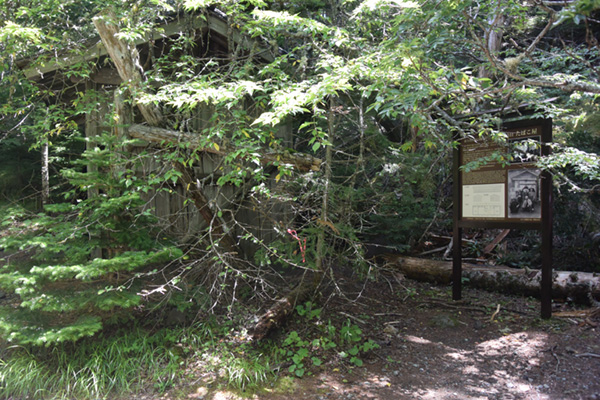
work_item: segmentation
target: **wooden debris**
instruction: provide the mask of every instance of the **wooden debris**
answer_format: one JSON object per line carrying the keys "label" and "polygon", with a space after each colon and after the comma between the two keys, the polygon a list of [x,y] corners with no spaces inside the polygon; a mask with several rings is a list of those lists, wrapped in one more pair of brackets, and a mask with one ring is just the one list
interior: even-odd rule
{"label": "wooden debris", "polygon": [[[500,266],[479,265],[463,263],[463,278],[468,279],[468,285],[494,291],[540,297],[541,270],[518,269]],[[586,304],[590,302],[590,294],[593,298],[600,299],[600,276],[592,273],[564,271],[554,271],[552,293],[554,299],[569,299],[575,302]],[[384,257],[389,267],[403,273],[408,278],[423,281],[436,282],[440,284],[447,284],[451,282],[452,272],[452,262],[401,256],[388,254]]]}
{"label": "wooden debris", "polygon": [[510,229],[505,229],[490,243],[483,250],[484,254],[490,254],[499,243],[510,233]]}
{"label": "wooden debris", "polygon": [[581,318],[584,320],[583,323],[591,326],[592,327],[596,327],[599,325],[598,322],[594,321],[600,318],[600,308],[597,307],[589,309],[583,310],[579,310],[563,311],[554,313],[554,316],[561,318]]}
{"label": "wooden debris", "polygon": [[579,310],[561,311],[553,313],[553,316],[561,318],[588,318],[590,315],[594,310],[595,309],[589,309],[585,310]]}
{"label": "wooden debris", "polygon": [[302,303],[308,299],[314,291],[315,287],[313,282],[309,280],[301,283],[291,290],[287,295],[276,301],[274,305],[266,312],[262,315],[252,329],[248,330],[253,341],[258,341],[266,337],[272,329],[282,324],[290,313],[295,309],[296,305]]}

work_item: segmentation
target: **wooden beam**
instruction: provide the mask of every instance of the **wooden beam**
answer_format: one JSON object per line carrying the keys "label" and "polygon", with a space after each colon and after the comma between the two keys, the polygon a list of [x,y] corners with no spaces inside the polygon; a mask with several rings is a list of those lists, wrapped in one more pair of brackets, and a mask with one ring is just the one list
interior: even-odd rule
{"label": "wooden beam", "polygon": [[117,70],[110,68],[103,68],[91,74],[90,74],[89,78],[79,77],[73,76],[70,78],[71,82],[76,83],[83,83],[88,79],[95,83],[103,85],[112,85],[116,86],[120,85],[123,81],[119,75]]}
{"label": "wooden beam", "polygon": [[486,254],[490,254],[499,243],[510,233],[510,229],[505,229],[489,244],[484,248],[483,253]]}
{"label": "wooden beam", "polygon": [[[200,147],[200,134],[186,133],[159,128],[136,124],[129,126],[129,135],[133,138],[141,139],[153,143],[167,143],[171,144],[188,143],[194,148]],[[274,163],[275,162],[292,165],[297,170],[302,172],[315,171],[319,171],[322,160],[303,153],[291,153],[287,151],[266,151],[260,154],[260,159],[262,164]],[[220,145],[218,151],[215,147],[209,146],[204,146],[199,150],[206,152],[223,156],[233,151],[225,146]]]}

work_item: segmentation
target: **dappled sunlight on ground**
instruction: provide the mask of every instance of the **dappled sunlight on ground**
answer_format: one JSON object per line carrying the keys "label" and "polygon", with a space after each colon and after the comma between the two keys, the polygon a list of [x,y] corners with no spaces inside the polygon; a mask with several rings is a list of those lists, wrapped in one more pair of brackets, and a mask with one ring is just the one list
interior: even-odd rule
{"label": "dappled sunlight on ground", "polygon": [[[416,346],[429,346],[429,348],[414,349],[419,352],[439,353],[421,372],[430,378],[433,372],[433,379],[425,379],[431,381],[436,387],[412,391],[411,396],[416,399],[458,399],[473,400],[495,398],[551,399],[545,394],[539,391],[545,387],[535,387],[528,378],[527,373],[540,366],[540,356],[547,346],[548,334],[543,332],[518,332],[510,334],[506,334],[479,342],[472,343],[470,338],[464,338],[461,342],[459,334],[455,341],[456,345],[450,346],[441,341],[433,341],[421,336],[404,335],[402,339]],[[449,336],[453,330],[449,329]]]}
{"label": "dappled sunlight on ground", "polygon": [[[433,341],[421,336],[403,334],[402,339],[413,346],[416,354],[422,353],[437,354],[430,360],[424,360],[416,376],[427,386],[432,384],[436,387],[423,387],[406,394],[416,399],[455,399],[476,400],[494,397],[502,398],[549,399],[549,397],[539,391],[527,378],[527,372],[540,365],[540,353],[547,344],[548,334],[541,332],[518,332],[497,337],[479,342],[472,343],[467,338],[455,342],[459,345],[450,346],[441,341]],[[416,367],[420,363],[414,363]]]}
{"label": "dappled sunlight on ground", "polygon": [[444,389],[433,390],[430,389],[426,390],[421,390],[414,393],[415,398],[426,400],[486,400],[488,397],[475,397],[462,391],[452,391]]}
{"label": "dappled sunlight on ground", "polygon": [[[353,367],[348,361],[337,356],[298,379],[286,376],[272,388],[244,397],[249,399],[280,400],[310,399],[316,400],[600,400],[600,359],[585,354],[600,354],[600,329],[591,325],[557,319],[541,321],[537,310],[527,299],[472,291],[473,302],[458,305],[446,300],[440,301],[441,295],[431,286],[421,285],[417,289],[431,294],[433,301],[424,296],[412,298],[399,296],[384,303],[378,300],[382,295],[380,286],[371,297],[364,296],[359,304],[342,303],[336,311],[343,315],[360,315],[361,320],[369,320],[360,326],[366,337],[379,343],[379,348],[361,356],[364,363],[363,367]],[[220,391],[213,380],[207,380],[212,382],[209,390],[200,388],[198,392],[189,392],[189,399],[217,400],[236,400],[242,398],[230,392]],[[492,315],[500,302],[504,305],[498,315]],[[293,326],[301,331],[303,326]]]}
{"label": "dappled sunlight on ground", "polygon": [[501,356],[509,352],[524,358],[528,358],[532,362],[539,362],[538,358],[539,352],[545,345],[548,338],[548,334],[540,332],[518,332],[520,333],[509,334],[496,339],[483,342],[477,345],[477,353],[488,356]]}
{"label": "dappled sunlight on ground", "polygon": [[548,334],[541,332],[521,332],[499,336],[478,342],[459,340],[451,345],[444,339],[456,339],[449,329],[448,336],[431,340],[424,336],[407,334],[394,337],[402,352],[379,350],[379,354],[388,354],[390,362],[383,364],[381,358],[372,361],[366,370],[338,368],[319,374],[317,378],[310,378],[309,391],[304,384],[291,398],[338,399],[401,399],[446,400],[526,399],[557,400],[563,397],[552,397],[542,391],[543,385],[537,386],[528,380],[526,372],[540,365],[540,353],[547,345]]}

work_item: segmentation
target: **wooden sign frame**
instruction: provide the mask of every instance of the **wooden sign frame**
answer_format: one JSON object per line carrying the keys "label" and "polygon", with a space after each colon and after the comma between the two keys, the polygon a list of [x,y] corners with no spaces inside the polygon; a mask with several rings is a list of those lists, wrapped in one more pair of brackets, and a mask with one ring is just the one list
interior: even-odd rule
{"label": "wooden sign frame", "polygon": [[[549,155],[552,138],[552,119],[530,119],[504,123],[501,130],[508,136],[508,146],[501,146],[487,138],[456,138],[459,144],[453,154],[453,176],[454,180],[453,197],[454,206],[453,241],[453,300],[460,300],[462,289],[462,256],[461,245],[463,228],[498,229],[528,229],[541,231],[542,245],[541,312],[542,318],[551,318],[552,280],[552,177],[547,171],[543,171],[535,166],[536,157]],[[489,161],[482,164],[481,160]]]}

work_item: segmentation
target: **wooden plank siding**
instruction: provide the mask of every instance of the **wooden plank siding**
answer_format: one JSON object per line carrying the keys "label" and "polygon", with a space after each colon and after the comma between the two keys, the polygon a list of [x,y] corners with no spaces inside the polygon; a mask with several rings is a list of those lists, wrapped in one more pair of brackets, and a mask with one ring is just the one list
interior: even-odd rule
{"label": "wooden plank siding", "polygon": [[[248,187],[240,188],[233,185],[217,186],[216,182],[223,172],[215,170],[221,165],[221,156],[203,152],[200,161],[193,167],[196,176],[203,181],[203,191],[214,207],[223,210],[223,217],[227,227],[233,230],[233,235],[245,257],[252,258],[258,246],[249,240],[240,240],[248,231],[267,244],[278,238],[275,226],[286,227],[292,226],[293,215],[291,205],[268,199],[257,200],[245,194]],[[166,184],[162,189],[141,194],[147,208],[157,217],[159,225],[165,234],[176,238],[183,243],[192,243],[203,235],[207,225],[191,201],[186,201],[186,189],[178,184]],[[108,129],[104,123],[107,114],[111,112],[107,100],[106,104],[102,104],[97,111],[86,115],[85,129],[89,142],[93,145],[93,136]],[[201,132],[209,126],[213,110],[208,106],[199,108],[190,125],[194,132]],[[171,166],[159,164],[154,157],[145,157],[141,165],[136,166],[136,171],[139,177],[148,176],[152,173],[157,173]],[[293,147],[291,124],[283,124],[275,130],[276,137],[282,138],[286,147]],[[146,144],[129,148],[134,157],[140,155],[148,146]],[[273,167],[273,173],[266,186],[271,190],[275,190],[278,184],[275,180],[276,171]]]}

